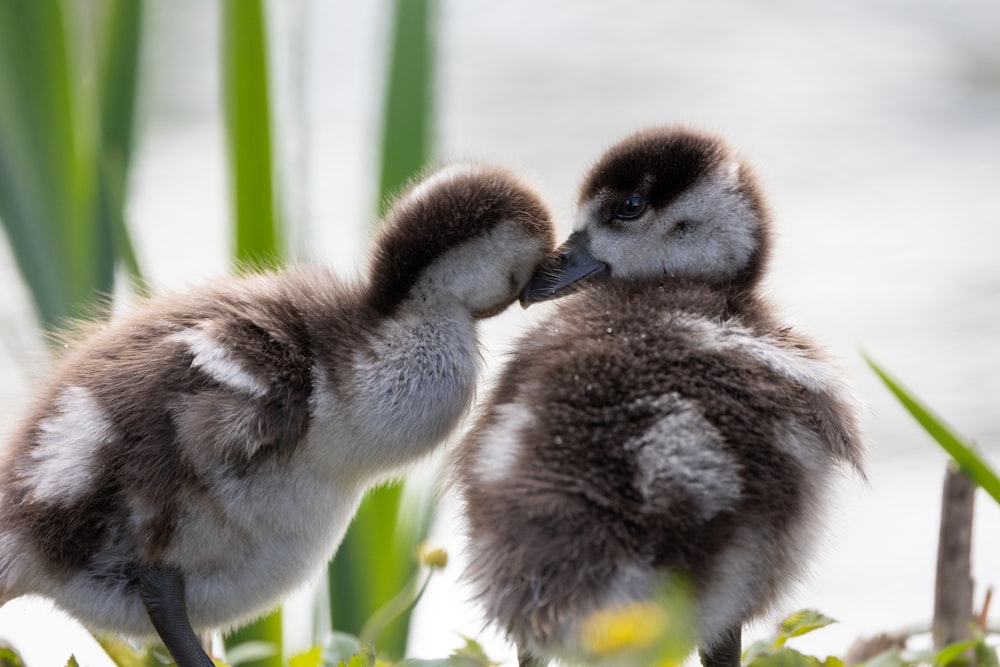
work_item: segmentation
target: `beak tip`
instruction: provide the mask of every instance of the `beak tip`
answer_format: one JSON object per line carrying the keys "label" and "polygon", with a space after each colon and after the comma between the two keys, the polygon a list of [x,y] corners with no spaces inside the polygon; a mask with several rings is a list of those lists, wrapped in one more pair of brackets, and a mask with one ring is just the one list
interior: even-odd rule
{"label": "beak tip", "polygon": [[608,266],[595,258],[590,252],[588,235],[576,231],[556,252],[554,256],[537,268],[534,274],[519,296],[520,305],[525,309],[534,304],[555,299],[574,290],[572,286],[591,277],[608,271]]}

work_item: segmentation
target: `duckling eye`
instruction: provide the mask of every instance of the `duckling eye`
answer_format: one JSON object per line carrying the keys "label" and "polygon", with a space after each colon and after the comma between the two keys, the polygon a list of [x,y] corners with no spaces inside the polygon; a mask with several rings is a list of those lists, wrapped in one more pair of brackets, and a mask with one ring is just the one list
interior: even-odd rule
{"label": "duckling eye", "polygon": [[614,210],[614,217],[618,219],[633,219],[644,213],[646,206],[646,199],[640,195],[632,195],[621,201]]}

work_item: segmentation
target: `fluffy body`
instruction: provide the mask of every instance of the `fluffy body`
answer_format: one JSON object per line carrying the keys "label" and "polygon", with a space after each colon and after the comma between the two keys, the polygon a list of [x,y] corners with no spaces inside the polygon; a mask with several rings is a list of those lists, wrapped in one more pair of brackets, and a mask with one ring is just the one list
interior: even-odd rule
{"label": "fluffy body", "polygon": [[[456,483],[464,502],[469,534],[469,578],[490,617],[528,654],[574,657],[583,619],[596,610],[650,597],[662,575],[683,574],[694,585],[701,647],[709,653],[730,641],[743,623],[767,610],[803,571],[835,466],[841,463],[862,473],[862,448],[853,400],[837,369],[811,340],[779,323],[756,287],[766,257],[769,222],[751,173],[720,140],[673,127],[638,134],[608,151],[584,183],[575,233],[585,235],[589,251],[607,270],[558,303],[549,317],[521,339],[476,424],[454,455]],[[622,219],[613,214],[619,202],[638,195],[647,205],[641,214]]]}
{"label": "fluffy body", "polygon": [[150,639],[154,633],[137,589],[141,566],[176,568],[183,575],[189,618],[197,630],[230,626],[270,609],[287,593],[314,575],[336,550],[365,490],[433,449],[453,430],[472,402],[479,369],[475,319],[508,306],[553,244],[548,214],[532,192],[502,172],[470,166],[409,192],[392,210],[376,243],[370,277],[358,284],[346,284],[326,269],[306,267],[221,281],[185,293],[148,299],[130,313],[75,339],[4,455],[0,488],[0,604],[23,594],[45,595],[93,629]]}

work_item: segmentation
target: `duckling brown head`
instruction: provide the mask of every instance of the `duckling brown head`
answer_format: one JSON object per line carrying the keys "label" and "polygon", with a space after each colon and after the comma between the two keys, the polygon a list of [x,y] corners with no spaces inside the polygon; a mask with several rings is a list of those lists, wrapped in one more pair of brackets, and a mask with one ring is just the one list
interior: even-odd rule
{"label": "duckling brown head", "polygon": [[579,283],[599,277],[614,280],[662,282],[676,280],[742,290],[753,289],[762,274],[769,249],[769,215],[751,168],[721,138],[679,127],[669,126],[638,132],[609,149],[590,170],[581,187],[574,230],[569,238],[537,272],[521,296],[522,306],[560,296]]}
{"label": "duckling brown head", "polygon": [[532,268],[542,261],[555,245],[551,217],[544,203],[532,189],[505,171],[473,164],[456,164],[443,169],[417,184],[400,198],[388,214],[376,243],[369,276],[371,306],[386,315],[408,301],[426,307],[461,305],[478,318],[497,314],[513,302],[528,282]]}

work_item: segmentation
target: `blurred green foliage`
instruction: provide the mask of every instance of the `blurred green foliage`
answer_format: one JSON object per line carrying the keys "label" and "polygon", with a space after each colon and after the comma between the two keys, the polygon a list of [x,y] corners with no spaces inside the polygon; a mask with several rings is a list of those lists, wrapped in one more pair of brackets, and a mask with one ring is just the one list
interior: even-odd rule
{"label": "blurred green foliage", "polygon": [[864,356],[868,364],[903,406],[935,441],[948,453],[963,472],[1000,504],[1000,479],[981,456],[976,452],[973,444],[967,441],[898,381],[871,358]]}
{"label": "blurred green foliage", "polygon": [[143,5],[141,0],[107,0],[97,3],[76,3],[66,0],[31,2],[0,0],[0,214],[19,268],[33,296],[41,324],[52,331],[69,318],[83,316],[97,295],[112,292],[115,267],[122,262],[136,276],[138,271],[122,212],[131,148],[139,38]]}

